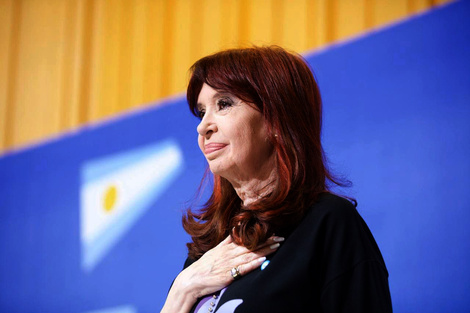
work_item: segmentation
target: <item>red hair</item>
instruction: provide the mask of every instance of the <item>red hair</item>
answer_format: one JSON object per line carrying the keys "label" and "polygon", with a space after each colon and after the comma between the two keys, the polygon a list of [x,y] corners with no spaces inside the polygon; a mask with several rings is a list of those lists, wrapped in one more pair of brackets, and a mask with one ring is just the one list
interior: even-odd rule
{"label": "red hair", "polygon": [[242,202],[229,182],[221,176],[214,175],[213,190],[212,195],[201,210],[197,212],[189,209],[183,219],[183,227],[192,238],[192,242],[188,244],[189,256],[196,259],[231,234],[235,241],[253,250],[275,232],[295,226],[302,218],[307,210],[316,200],[320,193],[328,191],[328,182],[343,185],[331,175],[327,168],[321,142],[322,104],[319,90],[311,70],[302,57],[276,46],[225,50],[203,58],[190,67],[191,76],[187,90],[187,98],[189,106],[194,115],[198,116],[197,107],[198,97],[204,83],[217,90],[231,93],[245,102],[255,105],[264,116],[270,138],[274,147],[278,177],[275,190],[263,198],[248,206],[242,206]]}

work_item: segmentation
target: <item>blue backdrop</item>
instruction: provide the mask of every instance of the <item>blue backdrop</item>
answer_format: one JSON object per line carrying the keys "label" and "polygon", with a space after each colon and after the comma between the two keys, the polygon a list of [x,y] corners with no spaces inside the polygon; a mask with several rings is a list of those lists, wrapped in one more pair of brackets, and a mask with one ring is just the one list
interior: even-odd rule
{"label": "blue backdrop", "polygon": [[[333,169],[351,179],[355,186],[342,192],[359,199],[358,209],[372,230],[385,258],[390,274],[390,285],[395,312],[470,312],[470,271],[468,267],[470,252],[470,194],[468,190],[470,186],[470,1],[460,1],[360,38],[322,51],[304,55],[316,73],[324,101],[324,146]],[[196,144],[196,119],[189,114],[184,97],[164,101],[163,105],[132,113],[115,120],[89,127],[42,145],[7,154],[0,158],[0,312],[156,312],[162,305],[171,282],[183,266],[188,238],[181,226],[181,212],[192,202],[206,164]]]}

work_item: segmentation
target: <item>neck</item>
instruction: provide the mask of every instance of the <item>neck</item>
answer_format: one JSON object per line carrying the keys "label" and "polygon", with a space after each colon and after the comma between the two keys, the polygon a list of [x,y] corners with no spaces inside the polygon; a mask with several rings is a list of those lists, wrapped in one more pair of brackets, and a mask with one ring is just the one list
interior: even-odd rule
{"label": "neck", "polygon": [[229,180],[243,204],[245,206],[249,205],[253,203],[272,192],[276,188],[276,184],[278,176],[275,166],[272,166],[272,164],[265,164],[267,165],[265,170],[258,173],[258,175],[252,175],[248,178],[242,179],[238,178]]}

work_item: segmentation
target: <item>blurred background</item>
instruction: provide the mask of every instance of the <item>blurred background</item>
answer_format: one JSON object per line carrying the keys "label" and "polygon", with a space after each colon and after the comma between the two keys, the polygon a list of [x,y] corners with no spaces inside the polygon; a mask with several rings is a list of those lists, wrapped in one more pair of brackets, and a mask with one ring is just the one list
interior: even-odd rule
{"label": "blurred background", "polygon": [[209,0],[0,0],[0,152],[38,142],[64,131],[135,108],[142,107],[153,101],[184,92],[190,65],[201,57],[219,50],[232,47],[275,44],[300,53],[322,48],[330,44],[360,35],[380,27],[426,11],[450,0]]}
{"label": "blurred background", "polygon": [[302,54],[314,71],[323,98],[323,145],[333,171],[353,181],[353,187],[334,191],[357,198],[358,210],[369,226],[387,263],[394,312],[470,312],[470,193],[470,1],[402,0],[94,0],[0,0],[0,312],[50,312],[117,313],[159,312],[172,282],[182,268],[187,252],[185,244],[189,239],[181,227],[181,215],[188,206],[197,207],[207,196],[207,191],[199,196],[195,194],[207,164],[196,143],[197,119],[189,113],[184,94],[190,65],[199,58],[225,48],[276,44]]}

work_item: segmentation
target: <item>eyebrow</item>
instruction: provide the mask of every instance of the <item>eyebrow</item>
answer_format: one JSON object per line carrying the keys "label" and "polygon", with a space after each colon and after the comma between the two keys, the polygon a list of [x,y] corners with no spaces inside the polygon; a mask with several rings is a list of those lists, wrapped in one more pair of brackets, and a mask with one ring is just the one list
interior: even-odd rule
{"label": "eyebrow", "polygon": [[[234,95],[229,92],[220,91],[216,91],[212,97],[211,97],[210,101],[215,101],[213,100],[219,98],[224,97],[228,97],[226,96],[234,97]],[[199,111],[202,109],[200,108],[205,106],[202,103],[198,102],[197,102],[196,106],[196,110]]]}

